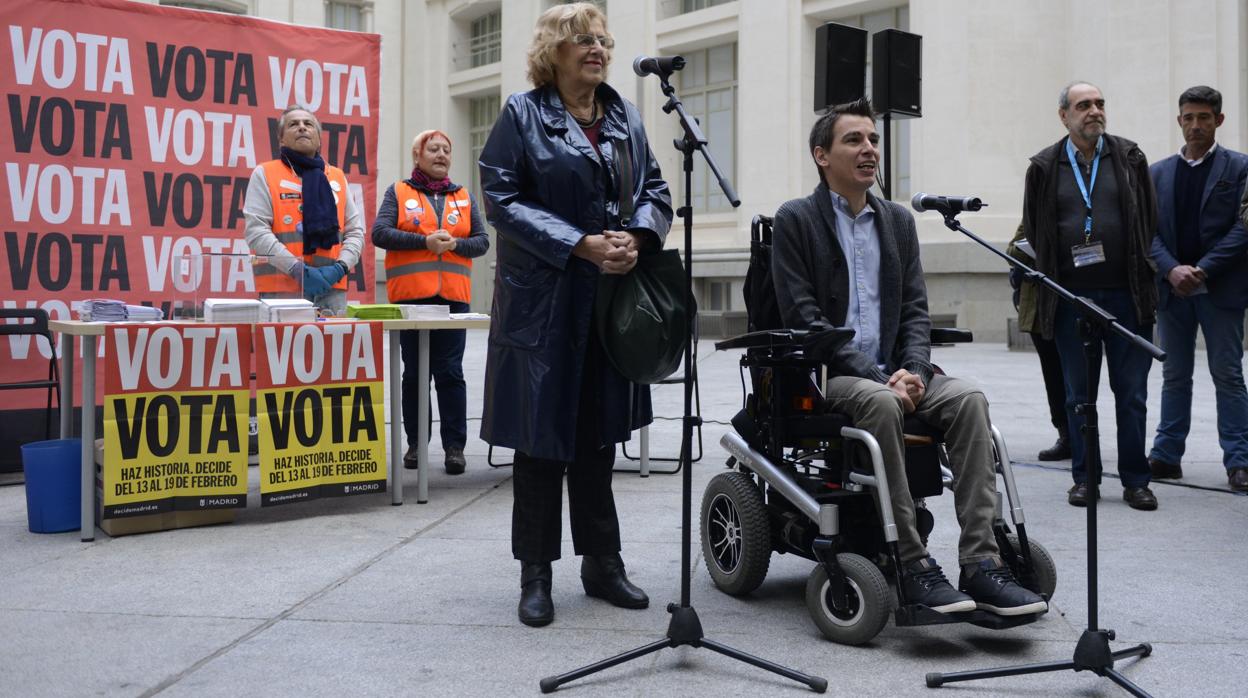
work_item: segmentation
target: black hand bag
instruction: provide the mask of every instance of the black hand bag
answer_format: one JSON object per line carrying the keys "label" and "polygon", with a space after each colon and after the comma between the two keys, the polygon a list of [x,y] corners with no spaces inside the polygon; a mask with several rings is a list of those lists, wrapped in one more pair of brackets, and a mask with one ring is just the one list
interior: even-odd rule
{"label": "black hand bag", "polygon": [[685,274],[679,252],[674,249],[640,255],[636,266],[626,275],[601,275],[597,292],[594,317],[599,338],[607,356],[618,371],[635,383],[654,384],[672,375],[680,365],[688,338],[688,320],[691,312],[696,312],[694,303],[687,296]]}

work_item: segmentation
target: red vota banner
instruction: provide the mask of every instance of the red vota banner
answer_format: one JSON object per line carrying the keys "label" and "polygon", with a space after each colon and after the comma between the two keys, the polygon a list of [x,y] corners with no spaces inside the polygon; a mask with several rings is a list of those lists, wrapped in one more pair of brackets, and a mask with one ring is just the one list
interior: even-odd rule
{"label": "red vota banner", "polygon": [[[255,296],[247,276],[205,270],[198,289],[174,284],[177,259],[186,255],[247,252],[242,211],[249,176],[257,165],[277,156],[277,120],[285,106],[298,103],[312,109],[322,123],[322,157],[344,170],[368,231],[375,207],[380,36],[116,0],[41,0],[0,5],[0,30],[8,47],[0,50],[0,83],[7,118],[0,122],[0,159],[4,164],[0,202],[1,255],[0,308],[45,307],[55,319],[70,319],[73,302],[103,296],[165,308],[207,297]],[[44,344],[6,336],[0,343],[0,383],[47,370]],[[374,294],[374,254],[367,244],[360,265],[350,278],[350,297],[371,302]],[[19,390],[6,408],[42,406],[43,393]]]}

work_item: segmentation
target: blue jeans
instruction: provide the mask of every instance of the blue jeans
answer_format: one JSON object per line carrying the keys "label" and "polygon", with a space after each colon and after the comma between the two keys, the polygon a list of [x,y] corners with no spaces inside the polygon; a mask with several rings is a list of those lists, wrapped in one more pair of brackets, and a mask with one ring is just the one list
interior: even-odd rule
{"label": "blue jeans", "polygon": [[1168,353],[1164,364],[1160,419],[1150,457],[1172,464],[1180,464],[1185,450],[1185,441],[1190,429],[1196,329],[1198,325],[1205,338],[1209,368],[1215,386],[1217,425],[1224,466],[1228,469],[1248,467],[1248,399],[1242,371],[1244,309],[1229,310],[1215,306],[1206,294],[1185,298],[1172,295],[1165,310],[1158,313],[1158,326],[1162,348]]}
{"label": "blue jeans", "polygon": [[[466,384],[463,376],[462,361],[466,343],[466,330],[429,330],[429,360],[430,376],[436,389],[439,410],[441,442],[444,450],[448,448],[463,448],[466,443]],[[402,394],[404,424],[408,446],[418,444],[418,384],[419,330],[405,330],[399,333],[403,365]],[[410,302],[414,304],[449,305],[452,313],[469,312],[468,303],[432,298]],[[430,424],[433,410],[429,410]]]}
{"label": "blue jeans", "polygon": [[[1060,302],[1055,319],[1054,334],[1060,357],[1066,389],[1066,405],[1072,454],[1072,475],[1076,483],[1088,482],[1088,461],[1083,442],[1084,416],[1075,414],[1075,405],[1095,401],[1102,355],[1107,356],[1110,387],[1114,395],[1117,431],[1118,472],[1124,487],[1141,487],[1149,485],[1151,473],[1145,454],[1147,379],[1153,358],[1110,332],[1095,347],[1094,383],[1089,387],[1082,344],[1077,326],[1078,312]],[[1091,300],[1114,316],[1125,328],[1151,341],[1152,325],[1139,325],[1130,292],[1125,289],[1098,289],[1075,292]]]}

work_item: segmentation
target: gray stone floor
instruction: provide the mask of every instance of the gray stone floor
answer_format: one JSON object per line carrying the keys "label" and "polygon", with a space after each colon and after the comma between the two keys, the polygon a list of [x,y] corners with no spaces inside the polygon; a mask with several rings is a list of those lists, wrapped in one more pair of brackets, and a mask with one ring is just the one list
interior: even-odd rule
{"label": "gray stone floor", "polygon": [[[680,599],[680,477],[617,474],[615,487],[630,575],[652,595],[651,609],[623,611],[582,595],[569,540],[555,570],[556,621],[546,629],[527,629],[514,618],[519,572],[509,553],[510,471],[486,465],[486,446],[474,438],[468,446],[469,472],[456,478],[434,470],[429,504],[416,505],[414,472],[404,472],[407,505],[392,508],[386,495],[259,509],[255,498],[231,525],[78,542],[78,533],[38,535],[27,532],[22,487],[0,487],[0,696],[135,695],[521,695],[538,693],[538,680],[661,638],[667,626],[666,603]],[[1059,580],[1052,611],[1035,625],[997,632],[962,625],[886,629],[868,646],[851,648],[825,642],[806,612],[802,591],[812,564],[794,556],[773,555],[769,577],[751,597],[737,600],[719,592],[707,576],[694,530],[692,600],[709,638],[826,678],[837,695],[1109,696],[1122,694],[1110,681],[1085,672],[996,679],[927,690],[924,673],[1069,658],[1087,618],[1085,513],[1065,504],[1069,462],[1039,467],[1034,454],[1052,442],[1035,356],[988,343],[935,350],[946,371],[981,382],[1012,454],[1031,532],[1056,558]],[[1241,696],[1248,681],[1248,630],[1239,603],[1248,569],[1244,538],[1248,499],[1228,493],[1214,428],[1213,394],[1202,354],[1197,361],[1195,420],[1182,484],[1154,484],[1161,508],[1151,513],[1132,511],[1121,501],[1116,480],[1108,477],[1100,519],[1100,624],[1118,631],[1117,647],[1152,642],[1153,656],[1118,664],[1124,674],[1158,696]],[[797,684],[703,649],[667,649],[564,687],[568,695],[802,695]],[[705,457],[693,467],[695,509],[707,480],[722,470],[724,455],[717,441],[742,399],[735,357],[703,343],[699,350]],[[653,454],[673,453],[678,441],[679,386],[657,388]],[[937,558],[952,566],[957,536],[950,496],[929,500],[939,519],[931,544]],[[470,414],[479,414],[485,334],[470,334],[465,367],[470,384]],[[1105,384],[1101,400],[1107,470],[1114,471],[1112,400]],[[1150,375],[1150,426],[1157,416],[1160,368]]]}

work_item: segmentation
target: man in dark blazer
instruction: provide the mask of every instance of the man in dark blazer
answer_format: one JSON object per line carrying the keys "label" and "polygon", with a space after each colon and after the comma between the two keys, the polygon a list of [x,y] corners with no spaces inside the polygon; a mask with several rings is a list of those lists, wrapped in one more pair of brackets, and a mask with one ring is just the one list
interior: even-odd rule
{"label": "man in dark blazer", "polygon": [[[816,330],[842,326],[855,329],[855,338],[831,356],[826,398],[833,409],[851,416],[858,427],[874,435],[881,447],[897,529],[904,595],[908,600],[944,613],[981,609],[1006,616],[1046,611],[1045,600],[1016,583],[1001,558],[992,530],[996,498],[994,465],[987,399],[977,387],[956,378],[935,374],[930,363],[930,323],[914,219],[903,207],[870,194],[879,161],[878,138],[870,103],[864,100],[833,108],[814,123],[809,147],[822,181],[810,196],[784,203],[774,217],[772,274],[785,327]],[[920,539],[905,470],[902,424],[908,412],[945,431],[955,477],[954,500],[962,530],[959,545],[960,589],[953,588]]]}
{"label": "man in dark blazer", "polygon": [[1195,336],[1198,326],[1205,339],[1209,368],[1215,387],[1218,434],[1230,488],[1248,493],[1248,393],[1245,389],[1242,366],[1245,308],[1248,304],[1248,230],[1238,214],[1248,172],[1248,156],[1217,145],[1214,134],[1224,119],[1221,94],[1209,86],[1196,86],[1180,95],[1178,121],[1185,143],[1178,153],[1150,166],[1158,203],[1158,229],[1150,252],[1158,268],[1158,323],[1161,345],[1168,355],[1163,367],[1161,414],[1149,460],[1153,478],[1182,478],[1181,461],[1190,427]]}

